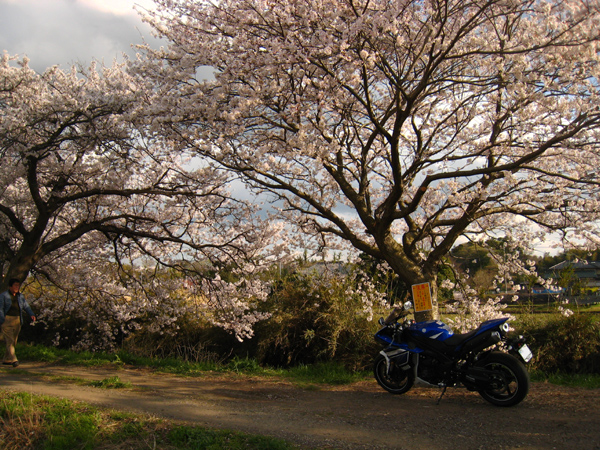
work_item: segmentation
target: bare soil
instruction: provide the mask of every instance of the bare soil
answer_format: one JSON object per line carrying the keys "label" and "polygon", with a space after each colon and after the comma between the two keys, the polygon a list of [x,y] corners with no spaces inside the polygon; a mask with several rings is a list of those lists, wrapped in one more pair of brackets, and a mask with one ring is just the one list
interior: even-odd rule
{"label": "bare soil", "polygon": [[[119,369],[68,367],[38,363],[22,363],[18,369],[0,368],[0,388],[68,398],[114,409],[125,410],[208,427],[234,430],[282,438],[307,448],[354,449],[463,450],[478,449],[509,450],[600,450],[600,389],[591,390],[556,386],[546,383],[533,383],[528,396],[520,405],[510,408],[501,408],[490,405],[475,393],[460,389],[449,389],[438,405],[440,390],[418,387],[401,396],[394,396],[384,391],[373,381],[360,382],[349,386],[301,389],[287,382],[270,379],[231,375],[208,375],[197,378],[178,377],[129,368]],[[56,376],[100,380],[114,376],[132,384],[132,389],[105,389],[83,386],[60,380]]]}

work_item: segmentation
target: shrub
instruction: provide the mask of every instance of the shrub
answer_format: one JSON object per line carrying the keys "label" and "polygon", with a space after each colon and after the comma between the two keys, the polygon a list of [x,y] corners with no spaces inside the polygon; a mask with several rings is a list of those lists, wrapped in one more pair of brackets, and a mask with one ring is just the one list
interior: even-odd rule
{"label": "shrub", "polygon": [[532,368],[546,373],[591,374],[600,374],[600,323],[594,315],[588,314],[575,314],[568,317],[557,314],[544,321],[535,321],[532,316],[524,320],[519,327],[521,332],[526,335],[528,343],[532,349],[535,357]]}
{"label": "shrub", "polygon": [[373,296],[362,287],[359,289],[351,267],[347,268],[351,273],[344,273],[341,264],[334,267],[319,266],[317,271],[305,267],[292,273],[284,274],[275,285],[272,293],[265,305],[272,314],[271,318],[258,324],[255,329],[256,356],[262,364],[283,367],[327,361],[334,359],[350,369],[360,369],[371,362],[374,349],[373,335],[376,325],[369,320],[372,314],[373,297],[377,303],[377,296]]}
{"label": "shrub", "polygon": [[188,362],[197,363],[222,363],[231,351],[232,346],[236,346],[238,342],[235,337],[221,329],[208,323],[197,320],[189,320],[185,317],[180,317],[177,322],[177,333],[161,333],[153,332],[143,329],[133,333],[124,340],[121,349],[132,354],[143,357],[164,359],[169,358],[174,358]]}

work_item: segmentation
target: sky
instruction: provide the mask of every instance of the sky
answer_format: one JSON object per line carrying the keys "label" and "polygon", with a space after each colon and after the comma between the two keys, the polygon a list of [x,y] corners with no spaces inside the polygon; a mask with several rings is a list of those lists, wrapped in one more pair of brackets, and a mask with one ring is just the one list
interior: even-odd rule
{"label": "sky", "polygon": [[131,44],[141,44],[145,39],[153,46],[157,45],[156,40],[152,37],[149,26],[143,23],[133,8],[135,4],[150,10],[154,4],[152,0],[0,0],[0,51],[13,55],[26,56],[30,59],[30,67],[42,73],[46,68],[57,64],[65,70],[75,63],[87,65],[95,60],[111,65],[114,59],[125,53],[132,57],[136,54]]}

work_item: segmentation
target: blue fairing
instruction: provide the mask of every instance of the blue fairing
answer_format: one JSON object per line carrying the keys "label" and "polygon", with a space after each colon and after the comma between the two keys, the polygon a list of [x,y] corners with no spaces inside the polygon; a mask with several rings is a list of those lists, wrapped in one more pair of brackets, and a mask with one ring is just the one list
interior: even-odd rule
{"label": "blue fairing", "polygon": [[506,322],[508,319],[508,317],[504,317],[506,318],[493,319],[483,322],[478,329],[478,333],[477,334],[481,333],[499,326]]}
{"label": "blue fairing", "polygon": [[414,335],[418,335],[441,341],[445,340],[454,334],[450,327],[446,324],[440,321],[436,321],[432,320],[432,321],[417,322],[411,325],[409,328],[410,333]]}
{"label": "blue fairing", "polygon": [[375,335],[375,339],[379,341],[383,345],[387,345],[394,348],[399,348],[416,353],[421,353],[423,350],[417,347],[410,348],[407,343],[401,342],[394,340],[392,336],[388,333],[386,328],[379,330]]}
{"label": "blue fairing", "polygon": [[[455,334],[448,325],[440,321],[426,321],[424,322],[418,322],[411,325],[409,329],[412,334],[426,337],[440,341],[444,341]],[[501,325],[509,319],[507,318],[501,318],[497,319],[492,319],[484,322],[474,331],[476,331],[472,336],[476,336],[491,329],[493,329]]]}

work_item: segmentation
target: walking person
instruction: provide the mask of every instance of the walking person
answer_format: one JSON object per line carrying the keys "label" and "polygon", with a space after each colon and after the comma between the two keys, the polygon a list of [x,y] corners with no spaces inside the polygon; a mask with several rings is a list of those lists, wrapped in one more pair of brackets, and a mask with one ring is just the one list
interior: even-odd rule
{"label": "walking person", "polygon": [[36,320],[35,315],[22,294],[19,292],[21,284],[19,280],[10,278],[8,290],[0,294],[0,325],[1,333],[5,341],[6,347],[4,358],[2,364],[17,367],[19,364],[15,351],[18,336],[21,329],[23,312],[27,313],[31,318],[32,322]]}

